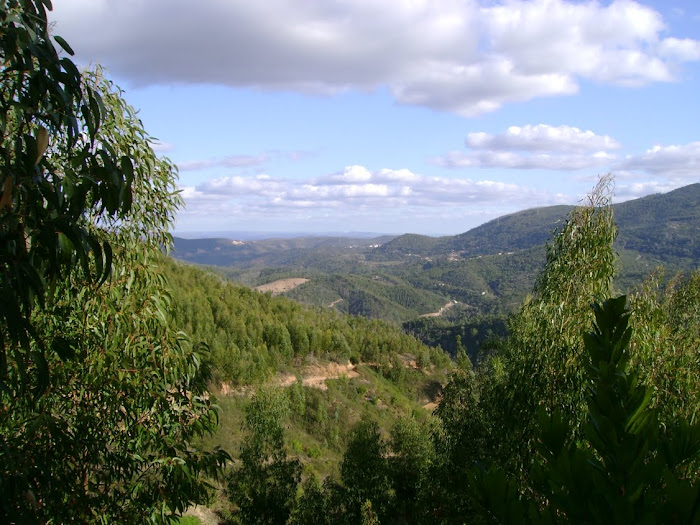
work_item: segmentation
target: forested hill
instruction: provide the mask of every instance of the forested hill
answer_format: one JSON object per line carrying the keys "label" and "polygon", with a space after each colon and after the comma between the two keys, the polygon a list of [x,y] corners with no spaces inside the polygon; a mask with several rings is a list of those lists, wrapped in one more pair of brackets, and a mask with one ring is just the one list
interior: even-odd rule
{"label": "forested hill", "polygon": [[[699,258],[700,251],[700,182],[663,194],[655,194],[613,205],[615,220],[619,230],[618,245],[623,248],[634,250],[663,259],[670,257]],[[376,253],[380,256],[393,256],[409,253],[418,256],[438,256],[456,253],[468,257],[528,249],[543,244],[550,238],[553,231],[560,228],[573,207],[561,205],[529,209],[500,217],[459,235],[436,238],[408,234],[400,236],[385,244]]]}
{"label": "forested hill", "polygon": [[[370,239],[353,239],[338,237],[303,237],[292,239],[271,239],[259,241],[234,241],[226,239],[189,239],[175,238],[175,257],[192,262],[222,266],[255,264],[271,267],[309,264],[317,267],[319,258],[336,259],[335,266],[342,265],[344,261],[365,254],[369,260],[395,260],[410,257],[438,257],[452,254],[464,257],[472,257],[524,250],[543,245],[562,224],[573,207],[562,205],[530,209],[503,216],[458,235],[438,238],[408,233],[394,238],[387,236]],[[613,205],[614,214],[619,233],[617,243],[620,248],[637,251],[645,255],[664,260],[679,258],[700,259],[700,182],[663,194],[655,194]]]}
{"label": "forested hill", "polygon": [[281,266],[293,264],[304,264],[309,258],[316,262],[320,256],[327,260],[340,256],[357,254],[390,241],[394,237],[384,236],[373,238],[356,238],[321,236],[310,236],[293,238],[276,238],[260,240],[240,240],[221,238],[186,239],[178,237],[174,237],[174,254],[176,258],[199,264],[222,266],[261,264],[265,266]]}
{"label": "forested hill", "polygon": [[614,207],[615,220],[619,228],[618,245],[624,248],[656,256],[663,260],[673,257],[686,258],[697,262],[700,258],[700,182],[663,194],[658,194],[619,204]]}

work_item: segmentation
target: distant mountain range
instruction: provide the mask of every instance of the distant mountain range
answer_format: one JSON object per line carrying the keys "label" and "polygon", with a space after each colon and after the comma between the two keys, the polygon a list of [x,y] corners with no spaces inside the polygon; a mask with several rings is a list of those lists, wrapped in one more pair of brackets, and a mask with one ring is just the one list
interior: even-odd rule
{"label": "distant mountain range", "polygon": [[[322,237],[315,236],[258,240],[224,239],[175,239],[174,257],[195,263],[222,267],[221,272],[250,287],[285,278],[303,278],[309,281],[284,294],[299,301],[344,312],[402,322],[435,312],[452,300],[457,304],[443,311],[441,318],[463,318],[477,314],[504,314],[513,310],[530,290],[544,262],[544,245],[564,222],[573,206],[555,206],[530,209],[500,217],[459,235],[438,237],[410,234],[372,238]],[[656,194],[614,205],[614,217],[619,230],[616,246],[620,257],[617,287],[623,290],[638,282],[658,265],[664,265],[671,272],[696,269],[700,260],[700,184],[693,184],[665,194]]]}
{"label": "distant mountain range", "polygon": [[[385,257],[391,259],[408,255],[437,256],[453,254],[469,257],[530,249],[549,241],[554,230],[561,226],[573,206],[560,205],[530,209],[499,217],[464,233],[452,236],[434,237],[409,233],[398,236],[371,237],[368,233],[360,232],[337,235],[308,235],[301,237],[290,237],[286,234],[265,239],[250,239],[251,234],[237,232],[235,237],[189,238],[175,237],[175,257],[201,264],[226,266],[255,261],[269,266],[299,259],[309,252],[331,254],[372,250],[375,258]],[[700,182],[663,194],[656,194],[614,205],[614,217],[619,230],[618,247],[642,252],[662,259],[677,258],[700,259]]]}
{"label": "distant mountain range", "polygon": [[[656,194],[613,205],[615,219],[619,232],[617,243],[620,248],[635,250],[663,259],[680,258],[700,259],[700,182],[663,194]],[[412,234],[402,235],[383,245],[378,253],[390,255],[410,253],[437,256],[456,252],[467,257],[528,249],[546,243],[551,237],[553,231],[561,226],[574,206],[553,206],[530,209],[500,217],[459,235],[436,238]]]}

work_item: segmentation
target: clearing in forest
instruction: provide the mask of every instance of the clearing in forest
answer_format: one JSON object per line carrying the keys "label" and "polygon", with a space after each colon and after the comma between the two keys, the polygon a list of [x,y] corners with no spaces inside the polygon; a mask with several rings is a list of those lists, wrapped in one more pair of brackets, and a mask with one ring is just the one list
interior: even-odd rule
{"label": "clearing in forest", "polygon": [[274,295],[276,295],[287,292],[309,281],[309,279],[303,278],[289,278],[285,279],[281,279],[255,287],[255,289],[263,293],[270,292]]}

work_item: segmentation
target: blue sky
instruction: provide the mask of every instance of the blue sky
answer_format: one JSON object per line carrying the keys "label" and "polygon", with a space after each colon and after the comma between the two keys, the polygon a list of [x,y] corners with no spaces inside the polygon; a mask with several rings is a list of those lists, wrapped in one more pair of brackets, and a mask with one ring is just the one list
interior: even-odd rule
{"label": "blue sky", "polygon": [[156,149],[177,163],[186,207],[177,214],[177,233],[229,231],[312,232],[460,233],[497,216],[530,207],[579,202],[600,175],[610,171],[616,175],[616,202],[700,182],[700,2],[693,0],[648,1],[482,0],[258,0],[54,0],[55,33],[67,38],[81,64],[100,63],[124,90],[127,101],[138,109],[147,131],[161,141]]}

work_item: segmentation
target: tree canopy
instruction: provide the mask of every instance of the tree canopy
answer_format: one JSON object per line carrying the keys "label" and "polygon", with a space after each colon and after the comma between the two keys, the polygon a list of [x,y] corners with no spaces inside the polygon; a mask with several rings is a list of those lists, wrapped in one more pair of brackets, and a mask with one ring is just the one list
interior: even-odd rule
{"label": "tree canopy", "polygon": [[99,70],[80,72],[69,57],[73,50],[60,36],[50,36],[46,15],[51,2],[8,0],[0,8],[3,68],[0,80],[1,171],[0,224],[0,515],[3,522],[162,522],[207,497],[207,475],[215,475],[227,457],[221,450],[203,454],[190,446],[193,439],[214,429],[217,419],[214,402],[207,393],[203,354],[175,327],[170,314],[170,293],[157,264],[170,240],[168,230],[180,201],[175,188],[175,165],[154,155],[152,140],[120,92]]}

